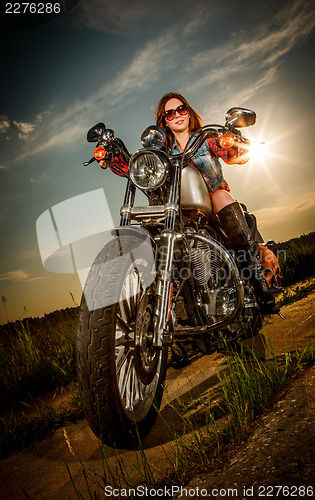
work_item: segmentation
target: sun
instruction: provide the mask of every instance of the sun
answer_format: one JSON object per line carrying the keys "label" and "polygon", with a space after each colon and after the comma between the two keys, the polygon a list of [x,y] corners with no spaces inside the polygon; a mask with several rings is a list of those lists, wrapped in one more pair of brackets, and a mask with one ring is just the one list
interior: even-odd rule
{"label": "sun", "polygon": [[271,154],[268,147],[268,143],[264,142],[258,142],[252,141],[249,147],[249,151],[250,159],[256,163],[258,162],[264,165],[267,157]]}

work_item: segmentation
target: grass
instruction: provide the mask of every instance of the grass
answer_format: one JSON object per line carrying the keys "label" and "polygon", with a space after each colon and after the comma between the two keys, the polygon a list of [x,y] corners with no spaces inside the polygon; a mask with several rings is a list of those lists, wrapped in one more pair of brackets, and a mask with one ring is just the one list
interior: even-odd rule
{"label": "grass", "polygon": [[[89,495],[84,497],[73,480],[77,498],[103,499],[105,486],[134,491],[139,484],[157,490],[163,486],[182,485],[198,473],[204,472],[222,464],[230,452],[239,446],[245,439],[251,424],[256,417],[265,411],[269,404],[273,395],[289,380],[308,366],[314,364],[315,357],[313,347],[277,359],[274,354],[264,362],[252,353],[248,360],[248,351],[230,357],[228,363],[228,373],[219,377],[221,381],[222,393],[219,403],[219,411],[213,414],[211,402],[211,393],[199,398],[196,406],[195,398],[189,403],[184,403],[179,399],[172,406],[184,423],[184,430],[180,434],[173,431],[165,420],[164,423],[168,430],[170,438],[169,445],[164,447],[166,466],[169,472],[162,478],[160,472],[151,464],[140,444],[140,451],[136,451],[138,459],[134,469],[138,474],[132,473],[117,452],[115,456],[115,467],[111,468],[103,454],[103,474],[97,474],[82,467],[82,472]],[[269,353],[273,349],[269,345]]]}
{"label": "grass", "polygon": [[[67,466],[68,473],[77,497],[82,500],[89,498],[95,500],[103,498],[105,488],[111,488],[117,492],[117,490],[128,492],[122,496],[132,498],[136,495],[137,485],[142,484],[148,489],[157,487],[156,469],[149,461],[142,447],[140,437],[138,449],[133,451],[134,461],[126,464],[124,460],[116,449],[114,451],[115,463],[114,467],[110,465],[106,456],[106,449],[102,443],[99,443],[100,447],[102,466],[101,474],[94,469],[88,470],[81,462],[79,471],[80,475],[83,479],[85,493],[81,492],[73,476],[68,465]],[[71,441],[65,431],[65,439],[70,450],[72,450]],[[116,492],[113,496],[117,496]],[[74,457],[76,455],[72,452]]]}
{"label": "grass", "polygon": [[294,302],[306,297],[315,290],[315,280],[310,280],[305,282],[291,287],[286,289],[283,294],[281,298],[277,301],[277,305],[280,307]]}
{"label": "grass", "polygon": [[[74,421],[82,415],[76,387],[75,356],[74,346],[78,312],[77,307],[72,309],[57,311],[42,318],[30,318],[5,325],[0,328],[0,457],[4,457],[11,452],[25,448],[34,441],[44,436],[49,432],[67,423]],[[67,406],[57,408],[54,400],[48,405],[40,401],[35,410],[36,416],[30,416],[30,408],[34,406],[34,398],[43,395],[48,391],[65,386],[70,386],[69,402]]]}
{"label": "grass", "polygon": [[35,318],[9,323],[1,328],[0,333],[0,415],[14,406],[15,401],[26,401],[59,386],[67,385],[75,379],[75,351],[74,347],[77,318],[77,310],[73,308],[69,310],[58,311],[41,319]]}
{"label": "grass", "polygon": [[30,403],[24,405],[24,410],[14,411],[10,411],[0,417],[0,458],[4,458],[14,451],[18,451],[26,448],[35,441],[47,435],[48,433],[65,425],[77,421],[83,414],[76,384],[73,383],[68,390],[67,402],[60,405],[55,404],[54,400],[48,404],[39,399],[37,405]]}
{"label": "grass", "polygon": [[282,243],[277,244],[276,248],[274,251],[278,256],[284,279],[285,286],[288,286],[315,275],[315,232],[312,232],[306,235],[304,234],[297,238],[294,238]]}

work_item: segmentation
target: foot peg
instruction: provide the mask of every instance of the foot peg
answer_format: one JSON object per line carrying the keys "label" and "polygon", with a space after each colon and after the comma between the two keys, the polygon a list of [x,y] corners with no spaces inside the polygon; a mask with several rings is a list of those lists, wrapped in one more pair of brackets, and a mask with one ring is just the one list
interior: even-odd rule
{"label": "foot peg", "polygon": [[275,309],[267,313],[273,315],[277,315],[282,319],[284,319],[284,317],[281,313],[279,308],[275,308]]}

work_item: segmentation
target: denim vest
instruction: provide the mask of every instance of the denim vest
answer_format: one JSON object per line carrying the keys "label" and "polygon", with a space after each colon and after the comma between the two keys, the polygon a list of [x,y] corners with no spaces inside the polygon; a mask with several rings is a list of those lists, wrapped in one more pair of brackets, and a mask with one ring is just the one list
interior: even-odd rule
{"label": "denim vest", "polygon": [[[221,164],[219,160],[210,149],[207,139],[200,147],[196,153],[189,162],[195,166],[200,171],[204,178],[209,188],[210,192],[214,192],[220,185],[224,179]],[[180,151],[175,138],[174,139],[174,143],[172,149],[172,153],[177,155]],[[193,141],[191,138],[189,142]]]}

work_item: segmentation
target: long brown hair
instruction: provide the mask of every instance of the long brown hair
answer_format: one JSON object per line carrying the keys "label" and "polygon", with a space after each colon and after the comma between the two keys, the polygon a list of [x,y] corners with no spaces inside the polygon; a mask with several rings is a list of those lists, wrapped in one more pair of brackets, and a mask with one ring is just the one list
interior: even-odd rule
{"label": "long brown hair", "polygon": [[171,147],[174,141],[174,136],[170,129],[166,126],[165,121],[164,112],[165,114],[165,105],[170,99],[175,98],[179,100],[186,105],[190,115],[190,122],[189,127],[191,132],[194,132],[203,126],[202,120],[198,113],[191,107],[187,101],[181,94],[172,92],[165,94],[160,100],[156,112],[156,125],[162,128],[166,132],[167,138],[166,142],[166,146]]}

